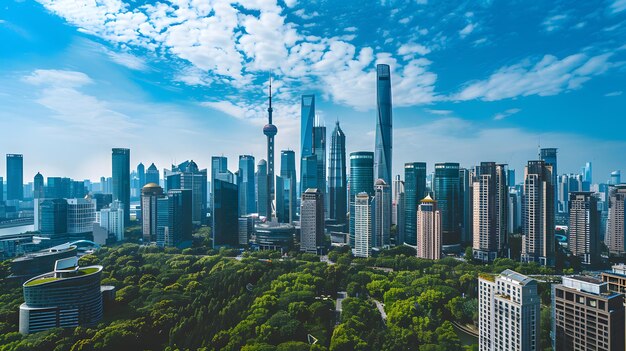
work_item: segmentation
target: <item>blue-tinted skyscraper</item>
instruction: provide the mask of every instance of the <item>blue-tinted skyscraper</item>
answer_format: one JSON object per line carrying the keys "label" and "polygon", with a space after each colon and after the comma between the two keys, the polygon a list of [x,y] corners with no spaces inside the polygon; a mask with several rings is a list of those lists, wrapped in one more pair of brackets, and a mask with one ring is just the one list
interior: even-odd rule
{"label": "blue-tinted skyscraper", "polygon": [[556,199],[559,199],[559,193],[557,183],[558,172],[557,167],[557,148],[541,148],[540,151],[540,159],[544,161],[546,165],[552,166],[552,177],[551,182],[554,188],[554,209],[555,213],[558,212],[558,204]]}
{"label": "blue-tinted skyscraper", "polygon": [[170,172],[166,171],[166,191],[173,189],[187,189],[192,191],[192,218],[193,224],[198,226],[206,223],[207,205],[207,169],[200,169],[192,159],[191,161],[186,161],[176,166],[173,165]]}
{"label": "blue-tinted skyscraper", "polygon": [[509,187],[514,187],[516,184],[515,174],[515,170],[513,169],[508,169],[507,174],[507,182]]}
{"label": "blue-tinted skyscraper", "polygon": [[447,246],[451,249],[455,246],[459,245],[461,240],[460,233],[462,216],[460,198],[460,188],[459,163],[437,163],[435,166],[435,173],[433,183],[433,190],[442,218],[442,245]]}
{"label": "blue-tinted skyscraper", "polygon": [[153,183],[159,185],[160,185],[160,175],[159,171],[155,165],[156,164],[152,163],[147,170],[145,178],[146,184]]}
{"label": "blue-tinted skyscraper", "polygon": [[268,199],[269,195],[268,191],[267,168],[267,162],[263,159],[261,159],[258,164],[257,168],[256,177],[257,190],[256,191],[258,212],[260,216],[268,217],[269,218],[271,214],[270,213],[271,208],[268,208]]}
{"label": "blue-tinted skyscraper", "polygon": [[179,246],[185,242],[190,242],[192,239],[192,213],[191,209],[192,205],[192,190],[186,189],[173,189],[168,191],[166,196],[160,197],[156,199],[157,214],[156,218],[157,228],[157,233],[156,237],[157,245],[162,247],[167,246]]}
{"label": "blue-tinted skyscraper", "polygon": [[350,224],[349,228],[350,240],[350,246],[354,247],[355,243],[355,207],[356,195],[365,192],[371,197],[374,193],[374,153],[362,151],[360,152],[354,152],[350,154],[350,196],[349,200],[350,208]]}
{"label": "blue-tinted skyscraper", "polygon": [[417,210],[420,203],[425,196],[426,190],[426,163],[421,162],[405,163],[404,201],[405,220],[404,223],[404,242],[413,246],[417,245],[417,231],[416,227],[417,221]]}
{"label": "blue-tinted skyscraper", "polygon": [[124,226],[128,226],[130,223],[130,149],[122,148],[112,148],[112,189],[113,199],[121,202],[124,206]]}
{"label": "blue-tinted skyscraper", "polygon": [[140,191],[146,183],[145,170],[145,165],[144,167],[143,163],[139,163],[137,167],[137,172],[139,183],[138,187]]}
{"label": "blue-tinted skyscraper", "polygon": [[592,179],[592,163],[590,162],[586,162],[585,166],[583,168],[583,181],[588,182],[590,185],[593,184]]}
{"label": "blue-tinted skyscraper", "polygon": [[277,216],[280,223],[290,223],[296,219],[296,199],[297,191],[296,186],[297,182],[296,178],[295,159],[295,152],[291,150],[281,150],[281,167],[280,176],[282,179],[282,188],[277,186],[277,188],[280,192],[277,191],[277,198],[281,196],[281,207],[277,206]]}
{"label": "blue-tinted skyscraper", "polygon": [[[312,176],[305,173],[305,158],[308,156],[313,155],[314,151],[314,140],[313,131],[315,120],[315,95],[302,95],[301,100],[301,167],[300,188],[302,193],[308,188],[304,186],[306,182],[305,178],[312,178]],[[312,169],[307,171],[312,173]]]}
{"label": "blue-tinted skyscraper", "polygon": [[377,64],[377,115],[376,132],[375,155],[374,165],[375,169],[375,177],[384,180],[386,184],[392,184],[392,148],[393,142],[392,135],[392,108],[391,85],[390,69],[389,65],[383,64]]}
{"label": "blue-tinted skyscraper", "polygon": [[23,200],[23,154],[6,154],[7,188],[7,193],[6,200]]}
{"label": "blue-tinted skyscraper", "polygon": [[238,190],[236,184],[231,183],[216,179],[213,186],[214,190],[213,197],[214,201],[212,233],[213,243],[213,248],[218,248],[224,246],[237,247],[239,242],[238,237]]}
{"label": "blue-tinted skyscraper", "polygon": [[238,178],[237,182],[239,191],[239,213],[241,216],[249,214],[256,213],[255,182],[255,160],[253,156],[249,155],[241,155],[239,158],[239,165]]}
{"label": "blue-tinted skyscraper", "polygon": [[330,182],[329,187],[329,198],[328,202],[329,206],[329,218],[336,221],[337,224],[345,224],[346,220],[347,206],[347,193],[346,158],[345,135],[341,129],[338,120],[332,133],[330,155],[329,178]]}
{"label": "blue-tinted skyscraper", "polygon": [[326,196],[326,127],[322,125],[316,125],[313,129],[313,146],[314,154],[317,160],[316,170],[317,176],[317,188],[321,194],[323,200],[321,201],[325,202]]}
{"label": "blue-tinted skyscraper", "polygon": [[310,155],[302,157],[301,170],[301,181],[300,188],[304,190],[311,188],[316,188],[318,183],[317,172],[317,164],[318,164],[316,155]]}
{"label": "blue-tinted skyscraper", "polygon": [[34,188],[34,196],[32,196],[36,199],[44,198],[45,196],[45,192],[44,181],[43,174],[42,176],[39,172],[35,175],[33,184]]}

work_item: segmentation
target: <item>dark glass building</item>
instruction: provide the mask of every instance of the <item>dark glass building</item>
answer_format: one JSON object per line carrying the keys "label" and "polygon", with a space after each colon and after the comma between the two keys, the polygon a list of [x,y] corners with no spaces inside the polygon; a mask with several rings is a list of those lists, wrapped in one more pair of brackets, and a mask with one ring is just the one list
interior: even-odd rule
{"label": "dark glass building", "polygon": [[385,64],[379,64],[376,66],[377,74],[377,116],[376,131],[375,154],[374,166],[375,168],[375,178],[384,180],[386,184],[392,184],[392,147],[393,143],[392,120],[392,105],[390,67]]}
{"label": "dark glass building", "polygon": [[173,189],[168,191],[166,196],[157,198],[157,231],[156,239],[157,245],[162,247],[169,246],[174,246],[179,247],[186,243],[190,243],[192,239],[192,232],[193,228],[191,211],[192,205],[192,191],[188,189]]}
{"label": "dark glass building", "polygon": [[330,182],[329,186],[328,207],[329,218],[337,224],[346,224],[347,202],[347,196],[346,155],[346,144],[345,135],[341,129],[338,120],[331,136],[330,162],[329,169],[329,178]]}
{"label": "dark glass building", "polygon": [[146,172],[145,179],[146,184],[153,183],[160,185],[160,175],[159,171],[153,162],[148,168]]}
{"label": "dark glass building", "polygon": [[313,129],[315,121],[315,95],[302,95],[301,100],[301,130],[300,128],[301,136],[301,164],[300,187],[300,194],[308,188],[302,185],[306,183],[305,177],[312,178],[304,171],[312,172],[312,169],[305,169],[305,157],[313,155],[314,151],[313,134]]}
{"label": "dark glass building", "polygon": [[300,187],[302,192],[309,188],[316,188],[318,183],[317,174],[317,164],[318,164],[316,155],[310,155],[302,157],[301,170],[302,175]]}
{"label": "dark glass building", "polygon": [[194,225],[199,226],[206,223],[207,205],[207,169],[200,170],[195,162],[192,160],[183,162],[177,166],[173,166],[171,172],[167,172],[166,181],[166,191],[173,189],[184,189],[191,190],[192,202],[192,220]]}
{"label": "dark glass building", "polygon": [[350,246],[354,247],[355,243],[355,207],[356,195],[365,192],[371,197],[374,193],[374,153],[372,152],[360,151],[362,152],[354,152],[350,154],[350,196],[349,200],[350,208],[350,223],[349,227],[350,239]]}
{"label": "dark glass building", "polygon": [[144,163],[139,163],[137,167],[137,174],[139,182],[139,184],[138,188],[141,189],[142,189],[145,184],[146,186],[146,179],[145,170],[145,166],[142,164]]}
{"label": "dark glass building", "polygon": [[44,198],[45,196],[45,192],[44,179],[42,175],[39,172],[35,175],[33,184],[34,188],[34,191],[33,196],[35,199]]}
{"label": "dark glass building", "polygon": [[269,218],[270,214],[271,208],[268,208],[268,199],[269,195],[268,191],[267,168],[267,162],[262,158],[257,165],[256,180],[256,186],[257,208],[259,216],[263,216]]}
{"label": "dark glass building", "polygon": [[40,202],[39,207],[38,219],[39,225],[39,230],[42,236],[54,238],[61,236],[66,235],[68,231],[68,207],[67,200],[63,199],[47,199]]}
{"label": "dark glass building", "polygon": [[239,155],[239,166],[237,184],[238,184],[239,208],[239,215],[243,216],[248,214],[257,213],[255,190],[255,160],[253,156],[249,155]]}
{"label": "dark glass building", "polygon": [[[281,166],[280,177],[282,181],[282,186],[277,185],[277,217],[280,223],[290,223],[297,219],[296,209],[297,187],[297,183],[295,163],[295,153],[291,150],[281,150]],[[281,207],[278,206],[278,198],[280,198]]]}
{"label": "dark glass building", "polygon": [[404,226],[404,243],[414,246],[417,246],[417,231],[416,227],[417,221],[417,210],[420,203],[425,196],[426,190],[426,163],[422,162],[414,162],[412,163],[406,163],[404,167],[404,176],[405,180],[404,185]]}
{"label": "dark glass building", "polygon": [[460,233],[462,216],[460,199],[459,168],[459,163],[437,163],[435,166],[435,173],[433,183],[433,190],[442,218],[442,245],[445,252],[447,245],[450,249],[459,245],[461,241]]}
{"label": "dark glass building", "polygon": [[558,211],[558,202],[555,200],[559,199],[559,190],[557,184],[558,173],[557,164],[557,154],[558,148],[541,148],[540,151],[540,159],[544,161],[546,165],[552,166],[552,183],[554,187],[554,197],[555,201],[554,205],[555,209],[554,210],[556,214]]}
{"label": "dark glass building", "polygon": [[238,192],[237,185],[216,179],[213,186],[214,190],[214,201],[212,233],[213,243],[213,248],[218,248],[223,246],[234,247],[238,246]]}
{"label": "dark glass building", "polygon": [[313,129],[313,151],[315,155],[317,160],[316,170],[316,174],[317,182],[316,187],[321,194],[323,201],[325,201],[326,195],[326,127],[322,125],[316,125]]}
{"label": "dark glass building", "polygon": [[7,154],[6,158],[7,186],[7,193],[6,200],[23,200],[23,154]]}
{"label": "dark glass building", "polygon": [[112,148],[112,189],[113,199],[123,203],[124,209],[124,226],[128,226],[130,223],[130,149],[120,148]]}

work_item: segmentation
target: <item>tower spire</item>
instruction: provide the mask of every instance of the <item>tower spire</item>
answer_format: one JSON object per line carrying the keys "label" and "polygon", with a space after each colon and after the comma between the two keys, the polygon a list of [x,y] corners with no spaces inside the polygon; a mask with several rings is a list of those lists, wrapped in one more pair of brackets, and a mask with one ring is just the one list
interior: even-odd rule
{"label": "tower spire", "polygon": [[273,110],[272,105],[272,76],[270,72],[269,77],[269,102],[268,113],[269,123],[267,124],[272,124],[272,114]]}

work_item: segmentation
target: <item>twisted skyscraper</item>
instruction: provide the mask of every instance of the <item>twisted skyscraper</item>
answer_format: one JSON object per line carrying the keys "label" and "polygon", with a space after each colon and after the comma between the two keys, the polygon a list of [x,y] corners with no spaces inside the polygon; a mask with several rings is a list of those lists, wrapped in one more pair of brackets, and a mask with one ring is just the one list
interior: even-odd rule
{"label": "twisted skyscraper", "polygon": [[392,135],[392,109],[391,92],[390,69],[389,65],[383,64],[377,64],[377,116],[376,133],[375,156],[374,162],[375,178],[384,180],[386,184],[392,184],[392,146],[393,142]]}

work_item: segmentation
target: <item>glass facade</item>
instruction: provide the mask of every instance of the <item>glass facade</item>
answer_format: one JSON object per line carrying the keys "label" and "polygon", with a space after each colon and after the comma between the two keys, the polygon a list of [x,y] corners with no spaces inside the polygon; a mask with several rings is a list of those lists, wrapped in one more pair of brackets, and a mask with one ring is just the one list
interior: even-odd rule
{"label": "glass facade", "polygon": [[67,234],[68,207],[66,199],[50,199],[48,200],[43,200],[39,206],[39,231],[44,236],[51,237],[55,237]]}
{"label": "glass facade", "polygon": [[178,246],[184,242],[191,241],[193,228],[191,212],[192,204],[192,191],[188,189],[172,189],[167,192],[167,196],[161,197],[157,199],[157,245],[162,247],[167,246]]}
{"label": "glass facade", "polygon": [[213,248],[218,248],[224,246],[236,247],[238,243],[238,194],[237,185],[232,183],[227,182],[216,179],[214,185],[214,210],[212,231],[213,243]]}
{"label": "glass facade", "polygon": [[149,167],[146,172],[146,184],[153,183],[159,185],[160,185],[160,175],[159,171],[153,162]]}
{"label": "glass facade", "polygon": [[171,173],[166,176],[166,190],[175,189],[184,189],[191,190],[192,202],[192,220],[194,224],[198,226],[206,223],[207,203],[207,169],[200,170],[195,162],[193,160],[186,161],[173,168]]}
{"label": "glass facade", "polygon": [[362,151],[360,152],[354,152],[350,154],[350,185],[349,189],[350,219],[349,231],[350,235],[350,246],[354,247],[355,243],[355,207],[356,195],[363,192],[373,197],[374,189],[374,153]]}
{"label": "glass facade", "polygon": [[433,183],[433,190],[442,218],[442,246],[459,245],[461,240],[460,234],[462,217],[460,198],[460,190],[459,163],[437,163],[435,166],[435,173]]}
{"label": "glass facade", "polygon": [[313,141],[314,153],[317,159],[316,171],[317,177],[317,183],[316,188],[321,192],[322,199],[326,198],[326,126],[315,126],[313,129]]}
{"label": "glass facade", "polygon": [[112,189],[113,199],[121,202],[124,206],[124,220],[125,226],[128,226],[130,222],[130,149],[120,148],[112,148]]}
{"label": "glass facade", "polygon": [[262,158],[257,165],[256,180],[256,185],[257,207],[259,216],[270,217],[269,211],[272,210],[268,206],[268,196],[269,198],[268,187],[267,162]]}
{"label": "glass facade", "polygon": [[414,246],[417,245],[417,231],[416,227],[417,221],[417,211],[418,207],[425,195],[426,191],[426,163],[422,162],[414,162],[412,163],[406,163],[404,169],[405,175],[404,192],[404,209],[405,213],[404,224],[404,243]]}
{"label": "glass facade", "polygon": [[392,147],[393,143],[392,122],[392,108],[391,85],[390,69],[389,65],[383,64],[377,64],[377,117],[376,130],[375,153],[375,159],[374,163],[375,171],[375,178],[384,180],[386,184],[392,184]]}
{"label": "glass facade", "polygon": [[346,159],[345,136],[337,121],[335,128],[332,133],[330,155],[329,178],[330,182],[329,186],[328,207],[329,218],[333,220],[338,224],[345,224],[346,220],[347,206],[347,195]]}
{"label": "glass facade", "polygon": [[23,200],[23,155],[19,154],[6,154],[7,188],[7,193],[6,200]]}
{"label": "glass facade", "polygon": [[278,187],[278,182],[276,187],[281,191],[280,196],[282,198],[281,207],[277,207],[277,215],[279,222],[286,223],[290,223],[296,219],[296,203],[297,193],[296,184],[297,182],[295,164],[295,152],[291,150],[281,150],[281,165],[280,176],[283,182],[282,187]]}
{"label": "glass facade", "polygon": [[255,158],[250,155],[241,155],[239,158],[239,167],[237,185],[238,183],[239,201],[239,215],[241,216],[258,212],[257,211],[255,193]]}

